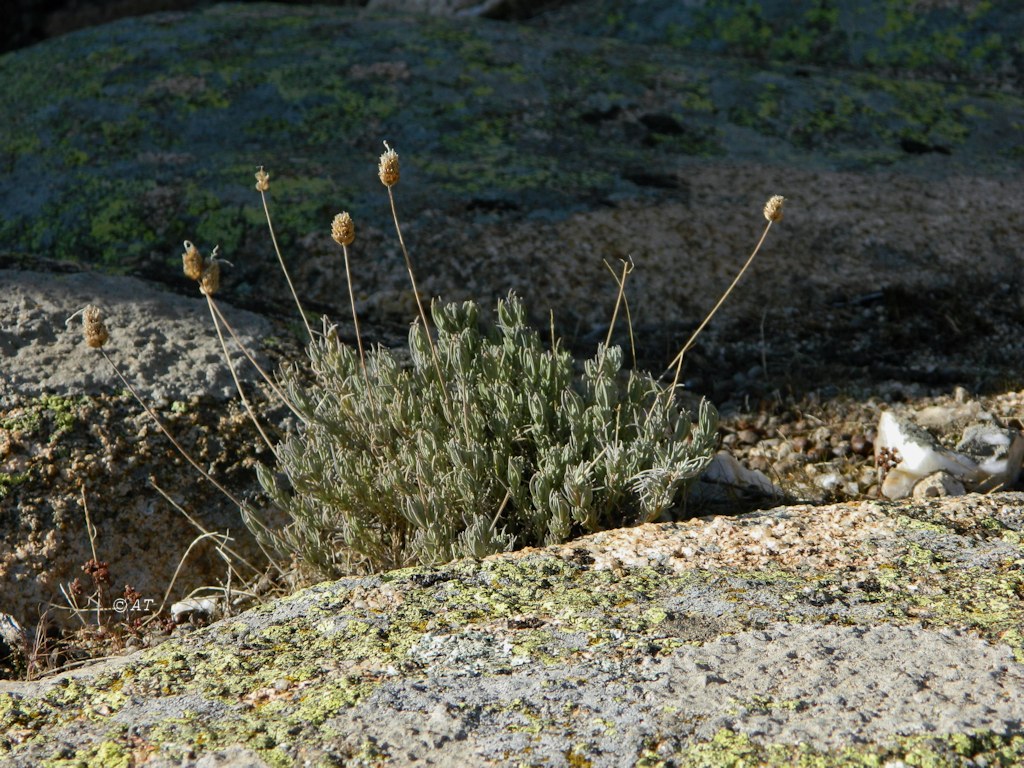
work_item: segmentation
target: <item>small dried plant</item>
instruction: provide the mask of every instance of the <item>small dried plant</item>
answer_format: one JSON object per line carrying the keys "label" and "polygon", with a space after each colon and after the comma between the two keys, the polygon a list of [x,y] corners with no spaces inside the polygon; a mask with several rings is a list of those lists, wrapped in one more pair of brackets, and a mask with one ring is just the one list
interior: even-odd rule
{"label": "small dried plant", "polygon": [[[100,560],[96,554],[95,529],[91,522],[83,488],[82,504],[93,555],[82,568],[87,580],[80,577],[60,587],[67,606],[50,606],[56,610],[68,611],[80,621],[75,631],[57,632],[54,636],[38,631],[27,671],[28,676],[51,672],[57,666],[66,666],[68,659],[91,659],[102,653],[120,653],[132,641],[167,633],[175,622],[165,611],[173,588],[187,558],[200,543],[210,540],[227,567],[225,583],[218,587],[204,587],[204,591],[221,595],[219,610],[225,614],[232,608],[260,597],[244,586],[240,589],[232,587],[235,580],[244,585],[255,585],[267,579],[267,569],[255,566],[227,544],[231,539],[225,534],[209,532],[159,488],[153,486],[200,531],[184,553],[159,605],[152,598],[145,599],[129,584],[121,591],[112,589],[109,563]],[[122,372],[105,348],[111,338],[102,311],[96,305],[89,305],[68,317],[67,326],[78,314],[82,316],[84,338],[87,346],[98,351],[127,390],[179,453],[203,477],[242,510],[247,505],[216,479],[186,450]],[[204,258],[193,243],[186,241],[182,261],[185,274],[196,281],[207,300],[221,344],[242,398],[254,421],[255,415],[242,389],[229,356],[220,326],[227,327],[237,342],[237,336],[213,301],[213,296],[219,288],[221,262],[215,249],[209,258]],[[281,575],[281,570],[269,556],[270,565]],[[270,445],[269,437],[260,428],[260,433]],[[239,574],[244,568],[248,574],[244,579]],[[259,367],[254,359],[246,352],[253,364]],[[270,376],[260,369],[270,382]]]}
{"label": "small dried plant", "polygon": [[[264,468],[259,479],[275,503],[289,515],[292,523],[263,542],[283,553],[296,553],[326,576],[485,555],[522,546],[558,543],[582,534],[657,518],[672,506],[681,491],[707,467],[717,443],[715,411],[705,401],[695,424],[674,404],[664,407],[669,392],[642,373],[621,374],[622,350],[602,346],[578,375],[571,355],[560,348],[545,349],[537,333],[526,325],[522,304],[512,296],[498,304],[496,324],[484,323],[474,302],[431,306],[437,337],[434,348],[445,386],[440,385],[426,331],[417,323],[409,333],[412,368],[402,368],[387,349],[377,349],[368,357],[365,378],[357,355],[330,330],[309,346],[310,361],[318,386],[305,391],[291,372],[285,382],[304,418],[301,428],[279,447],[277,474]],[[456,422],[447,417],[448,402],[454,403]]]}
{"label": "small dried plant", "polygon": [[[22,632],[21,668],[16,670],[18,676],[30,680],[91,661],[100,656],[120,653],[134,645],[141,645],[143,638],[165,633],[167,627],[160,609],[153,610],[149,602],[128,583],[121,589],[115,587],[110,564],[98,556],[96,542],[96,529],[91,522],[84,485],[82,489],[82,505],[92,554],[81,566],[82,575],[60,586],[66,605],[52,605],[39,617],[33,633]],[[74,620],[71,626],[55,620],[55,615],[63,613]],[[96,313],[89,313],[85,317],[93,323],[93,332],[99,332]]]}
{"label": "small dried plant", "polygon": [[775,195],[768,200],[762,212],[767,223],[758,242],[748,258],[731,283],[705,318],[683,346],[669,365],[669,371],[674,365],[675,369],[672,385],[673,390],[678,385],[684,356],[694,345],[699,336],[732,292],[759,252],[773,223],[781,221],[783,217],[783,206],[785,198],[779,195]]}
{"label": "small dried plant", "polygon": [[[141,406],[148,416],[182,456],[192,465],[195,470],[235,504],[241,507],[245,504],[233,494],[195,460],[173,435],[136,389],[121,372],[117,365],[104,348],[110,337],[100,308],[94,305],[89,305],[70,316],[66,321],[67,326],[80,313],[83,318],[83,331],[86,344],[99,352],[117,377],[129,392]],[[209,276],[209,270],[200,271],[198,279],[207,287],[215,290],[213,278]],[[198,252],[191,243],[186,242],[186,259],[193,259]],[[216,280],[219,281],[219,267],[214,260],[213,265],[216,269]]]}
{"label": "small dried plant", "polygon": [[[275,467],[258,466],[258,478],[269,499],[288,522],[275,527],[262,512],[236,499],[178,447],[203,475],[237,503],[247,526],[277,563],[300,562],[327,576],[441,562],[464,556],[477,557],[522,546],[558,543],[585,533],[662,518],[678,509],[680,498],[711,461],[717,445],[717,413],[702,400],[694,423],[675,397],[683,358],[757,255],[773,222],[781,220],[783,197],[771,197],[763,212],[768,224],[741,271],[669,366],[675,377],[667,387],[643,372],[622,370],[623,352],[605,341],[590,360],[579,363],[553,338],[547,347],[525,321],[525,310],[514,294],[499,303],[491,319],[473,302],[424,305],[402,233],[393,190],[400,177],[399,154],[386,143],[378,165],[418,312],[407,341],[412,365],[402,365],[389,349],[363,347],[348,248],[355,240],[355,223],[347,211],[334,216],[330,235],[342,248],[357,349],[344,345],[326,317],[319,332],[309,325],[277,244],[267,200],[271,176],[261,167],[255,176],[277,256],[309,335],[309,370],[316,383],[311,388],[296,363],[279,370],[276,381],[256,365],[275,393],[297,418],[297,426],[277,444],[262,428],[231,362],[222,328],[245,350],[213,298],[219,286],[221,261],[216,248],[208,259],[188,240],[182,258],[184,274],[199,283],[243,403],[275,457]],[[90,306],[83,314],[88,344],[101,350],[108,336],[99,311]],[[633,264],[623,263],[612,326],[622,306],[633,330],[624,286]],[[144,402],[143,406],[177,447],[175,441]]]}
{"label": "small dried plant", "polygon": [[[326,577],[479,556],[523,546],[557,543],[588,532],[660,518],[676,506],[685,489],[709,464],[717,444],[717,414],[704,400],[693,423],[674,397],[683,357],[757,254],[768,228],[736,279],[677,356],[674,382],[666,387],[640,371],[622,372],[622,351],[605,343],[582,367],[554,340],[547,349],[526,322],[524,309],[514,294],[498,304],[494,321],[487,321],[475,303],[449,304],[434,301],[428,318],[401,231],[393,190],[400,177],[398,153],[387,144],[378,164],[419,315],[408,336],[412,366],[402,366],[388,349],[364,350],[356,309],[348,249],[354,238],[354,225],[348,212],[335,217],[331,235],[343,248],[357,350],[344,345],[325,317],[323,333],[313,335],[308,353],[315,386],[308,389],[294,366],[280,372],[282,389],[300,418],[298,426],[276,450],[277,466],[260,468],[259,479],[270,498],[291,522],[275,530],[249,508],[243,511],[247,524],[268,550],[300,559]],[[614,316],[622,305],[630,319],[624,284],[633,265],[623,264]],[[773,197],[764,210],[769,225],[781,218],[782,197]]]}

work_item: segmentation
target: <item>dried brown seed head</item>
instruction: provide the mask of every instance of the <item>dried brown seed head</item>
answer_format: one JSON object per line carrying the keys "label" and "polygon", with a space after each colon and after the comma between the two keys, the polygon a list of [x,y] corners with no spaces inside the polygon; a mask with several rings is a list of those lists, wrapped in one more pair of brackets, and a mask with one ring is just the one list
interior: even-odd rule
{"label": "dried brown seed head", "polygon": [[775,195],[770,198],[766,204],[764,210],[764,216],[768,221],[773,223],[781,221],[783,217],[783,213],[782,209],[785,198],[779,195]]}
{"label": "dried brown seed head", "polygon": [[200,280],[203,273],[203,258],[196,246],[190,241],[187,240],[183,242],[185,250],[182,256],[183,271],[186,277],[192,280]]}
{"label": "dried brown seed head", "polygon": [[108,561],[98,561],[91,558],[82,565],[82,571],[89,575],[92,579],[95,585],[109,585],[111,580]]}
{"label": "dried brown seed head", "polygon": [[266,192],[269,188],[269,173],[265,171],[261,165],[255,176],[256,180],[256,189],[261,192]]}
{"label": "dried brown seed head", "polygon": [[213,295],[219,290],[220,284],[220,268],[218,260],[211,260],[204,271],[200,283],[200,288],[202,293],[209,296]]}
{"label": "dried brown seed head", "polygon": [[346,246],[353,242],[355,236],[354,223],[350,214],[346,211],[338,214],[333,218],[331,233],[333,238],[339,245]]}
{"label": "dried brown seed head", "polygon": [[109,335],[102,318],[102,313],[99,308],[93,305],[88,305],[83,312],[83,322],[85,339],[88,346],[97,349],[102,347],[108,339]]}
{"label": "dried brown seed head", "polygon": [[399,157],[397,152],[385,142],[386,151],[380,156],[378,174],[381,181],[385,186],[390,187],[399,182],[400,174]]}

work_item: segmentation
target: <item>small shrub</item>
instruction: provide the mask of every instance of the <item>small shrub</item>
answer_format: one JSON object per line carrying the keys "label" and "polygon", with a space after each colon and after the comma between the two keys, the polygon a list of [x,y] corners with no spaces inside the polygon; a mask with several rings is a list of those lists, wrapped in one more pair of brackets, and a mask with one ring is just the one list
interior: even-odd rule
{"label": "small shrub", "polygon": [[475,303],[431,305],[436,342],[419,321],[410,329],[411,366],[402,366],[388,349],[379,348],[365,356],[365,369],[358,353],[340,342],[333,328],[313,338],[308,351],[316,386],[304,386],[295,367],[283,372],[284,389],[301,416],[300,426],[278,448],[278,473],[262,468],[260,484],[292,521],[282,530],[272,530],[246,508],[247,523],[267,547],[298,557],[325,575],[439,563],[466,556],[482,556],[525,546],[557,543],[587,533],[655,519],[667,512],[711,460],[717,441],[717,415],[709,403],[702,402],[695,427],[675,402],[671,389],[636,371],[622,372],[622,350],[603,346],[578,371],[571,355],[558,346],[546,350],[537,333],[526,325],[522,304],[512,296],[498,303],[496,323],[483,323]]}

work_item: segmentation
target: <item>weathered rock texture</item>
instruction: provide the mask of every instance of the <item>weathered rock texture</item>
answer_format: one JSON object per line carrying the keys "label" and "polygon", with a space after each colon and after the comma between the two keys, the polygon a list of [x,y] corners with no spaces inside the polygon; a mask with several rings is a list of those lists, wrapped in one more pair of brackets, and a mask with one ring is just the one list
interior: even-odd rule
{"label": "weathered rock texture", "polygon": [[[787,196],[786,217],[687,363],[687,380],[725,406],[791,392],[870,391],[891,380],[910,392],[964,385],[987,394],[1020,388],[1024,195],[1021,188],[1021,13],[1016,4],[878,3],[619,3],[585,0],[515,24],[245,3],[126,20],[0,57],[0,266],[42,267],[58,261],[159,282],[195,296],[179,273],[181,240],[220,246],[235,267],[225,272],[224,300],[273,314],[290,306],[252,186],[258,164],[271,170],[270,210],[300,291],[313,309],[346,319],[344,272],[328,228],[342,208],[356,217],[355,279],[366,332],[393,343],[414,314],[384,192],[374,173],[383,138],[402,153],[397,203],[422,286],[429,294],[485,300],[516,288],[544,324],[553,305],[556,327],[587,352],[604,333],[616,291],[603,262],[633,256],[628,293],[644,365],[664,365],[718,297],[761,233],[761,205],[773,193]],[[1024,761],[1020,494],[946,500],[803,507],[604,534],[568,547],[326,584],[81,676],[0,687],[0,760],[19,767],[71,760],[97,765],[151,765],[434,764],[658,765],[928,763],[941,766]],[[148,526],[149,474],[171,473],[174,495],[207,524],[221,528],[229,507],[209,508],[190,475],[116,387],[87,395],[77,357],[25,348],[42,327],[31,295],[4,290],[18,300],[3,316],[6,415],[0,436],[7,589],[23,602],[52,599],[90,551],[79,482],[84,478],[100,556],[148,597],[160,597],[193,529]],[[253,488],[254,437],[209,378],[210,397],[160,410],[192,448],[235,488]],[[139,319],[136,290],[121,282],[124,303],[110,297],[112,316]],[[156,361],[144,347],[131,363],[146,381]],[[187,575],[217,576],[215,552]],[[150,565],[148,551],[172,545],[173,560]],[[70,552],[60,571],[46,570],[55,556]],[[38,377],[14,364],[39,359]]]}
{"label": "weathered rock texture", "polygon": [[1001,495],[900,505],[877,503],[785,508],[733,518],[710,518],[598,534],[565,546],[323,584],[95,671],[34,684],[0,683],[0,756],[8,766],[34,766],[60,758],[90,764],[209,765],[230,757],[229,765],[735,765],[875,765],[897,760],[928,765],[1011,764],[1024,759],[1020,724],[1024,709],[1024,577],[1020,568],[1024,495]]}
{"label": "weathered rock texture", "polygon": [[[788,196],[787,217],[694,356],[687,374],[723,401],[731,374],[765,362],[785,386],[858,383],[892,377],[934,385],[1002,386],[1011,356],[1019,354],[1020,297],[1008,289],[1019,275],[1023,201],[1017,180],[1024,109],[1019,82],[1021,13],[1012,2],[988,4],[973,10],[841,3],[832,12],[777,3],[739,7],[665,2],[614,4],[590,1],[555,9],[524,24],[249,4],[128,19],[54,40],[3,58],[0,137],[0,236],[6,264],[45,255],[185,286],[176,257],[183,238],[207,250],[217,243],[235,266],[225,278],[225,298],[261,307],[291,307],[267,237],[251,174],[262,164],[272,173],[271,206],[295,279],[311,307],[346,317],[344,272],[328,226],[336,211],[351,210],[359,233],[353,252],[357,292],[367,329],[390,341],[410,318],[405,272],[374,165],[385,138],[400,151],[404,171],[395,193],[422,287],[429,294],[481,300],[516,289],[543,324],[554,305],[556,326],[582,347],[603,333],[616,293],[604,263],[632,257],[636,265],[629,289],[643,362],[654,368],[666,362],[715,301],[758,238],[762,203],[773,193]],[[949,346],[959,351],[956,363],[939,355]]]}
{"label": "weathered rock texture", "polygon": [[[67,318],[90,303],[102,308],[111,337],[104,349],[121,374],[197,461],[239,494],[252,484],[251,460],[261,451],[253,426],[229,397],[238,398],[204,299],[184,297],[137,279],[82,272],[63,274],[0,270],[3,324],[0,328],[0,411],[0,609],[30,626],[55,603],[51,616],[58,624],[77,624],[60,589],[84,578],[81,565],[94,556],[111,564],[113,598],[128,584],[159,605],[185,553],[175,595],[223,581],[227,570],[208,540],[190,551],[190,545],[202,532],[156,492],[154,483],[197,516],[210,531],[233,531],[236,550],[253,559],[261,555],[241,524],[237,507],[204,481],[167,440],[99,352],[84,345],[81,316],[66,324]],[[241,340],[269,367],[263,344],[272,340],[273,324],[265,318],[226,306],[222,310]],[[252,397],[256,375],[225,332],[239,377]],[[94,528],[91,542],[86,529],[87,512]]]}

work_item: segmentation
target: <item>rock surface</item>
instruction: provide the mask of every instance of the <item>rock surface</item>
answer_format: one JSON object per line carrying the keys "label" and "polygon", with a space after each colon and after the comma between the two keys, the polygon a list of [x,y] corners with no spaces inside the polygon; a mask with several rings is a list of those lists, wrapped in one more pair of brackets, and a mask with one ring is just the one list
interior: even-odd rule
{"label": "rock surface", "polygon": [[[60,275],[0,270],[0,285],[4,285],[5,307],[13,321],[0,328],[0,351],[6,363],[0,382],[0,396],[18,393],[33,396],[57,392],[92,394],[124,388],[123,384],[109,364],[83,343],[81,318],[67,320],[90,303],[100,308],[112,337],[105,349],[122,374],[151,403],[182,401],[197,396],[225,400],[237,394],[205,301],[198,296],[190,300],[131,277],[116,278],[84,272]],[[246,349],[255,350],[262,365],[269,364],[261,349],[264,339],[272,334],[272,325],[265,318],[246,311],[228,312],[228,320]],[[259,377],[245,361],[228,332],[224,331],[235,368],[239,369],[242,381],[250,384]]]}
{"label": "rock surface", "polygon": [[[721,404],[737,390],[731,376],[761,366],[757,389],[877,383],[888,379],[992,391],[1024,360],[1018,333],[1023,309],[1007,278],[1019,272],[1018,248],[1024,233],[1019,127],[1024,120],[1017,51],[990,36],[1014,36],[1024,24],[1015,3],[992,3],[972,14],[929,9],[908,16],[860,3],[840,3],[834,16],[807,9],[802,28],[775,1],[737,14],[728,4],[649,2],[623,5],[589,1],[552,9],[523,23],[376,14],[351,9],[219,5],[199,12],[156,14],[79,32],[3,57],[0,138],[0,266],[47,256],[185,287],[177,260],[181,240],[192,239],[206,252],[217,242],[235,267],[225,279],[225,299],[264,310],[291,305],[263,224],[251,173],[261,164],[271,171],[271,203],[279,237],[310,308],[346,317],[344,271],[328,230],[338,210],[352,211],[359,235],[353,249],[357,294],[368,331],[392,343],[408,323],[409,292],[384,193],[373,172],[385,138],[402,154],[403,177],[395,193],[422,288],[427,294],[484,301],[515,289],[545,326],[551,306],[561,334],[583,349],[604,335],[616,292],[604,264],[631,257],[637,266],[628,286],[642,365],[663,366],[713,304],[759,236],[763,201],[776,192],[789,198],[786,219],[692,356],[685,375]],[[962,274],[971,274],[972,297],[964,297]]]}
{"label": "rock surface", "polygon": [[228,755],[240,765],[366,764],[410,765],[730,765],[741,759],[760,765],[920,764],[943,765],[1013,764],[1024,758],[1019,726],[1024,709],[1024,579],[1020,570],[1024,495],[1000,494],[962,499],[784,508],[732,518],[718,517],[604,532],[563,546],[322,584],[118,662],[37,683],[0,683],[0,753],[6,766],[33,766],[60,757],[98,765],[133,760],[156,766],[207,766]]}
{"label": "rock surface", "polygon": [[927,478],[942,475],[932,487],[952,488],[948,481],[952,481],[969,490],[982,492],[1011,487],[1017,482],[1024,456],[1024,436],[1018,430],[993,423],[989,414],[978,414],[987,417],[985,421],[971,424],[965,429],[954,450],[943,445],[908,414],[898,415],[891,411],[885,411],[880,416],[874,444],[882,495],[890,499],[903,498],[917,492],[916,486]]}
{"label": "rock surface", "polygon": [[[991,36],[1020,37],[1024,16],[1008,1],[965,10],[927,2],[906,15],[884,4],[836,3],[836,16],[808,4],[802,28],[776,4],[586,2],[559,5],[523,24],[367,14],[352,10],[245,4],[126,20],[0,57],[0,189],[0,266],[53,269],[54,260],[151,281],[64,276],[41,286],[33,274],[8,272],[0,298],[5,388],[0,430],[3,597],[22,608],[54,599],[92,553],[82,511],[88,499],[100,558],[147,597],[160,598],[196,531],[147,487],[150,474],[200,520],[251,547],[230,504],[205,491],[131,401],[87,369],[54,325],[81,307],[81,297],[35,299],[70,283],[101,291],[125,338],[146,338],[148,290],[163,317],[198,304],[198,326],[208,328],[205,309],[179,275],[181,240],[220,245],[235,267],[225,274],[225,301],[275,315],[290,302],[265,231],[251,173],[267,165],[276,227],[309,308],[346,318],[344,275],[328,226],[338,209],[355,214],[358,300],[368,334],[394,344],[412,316],[403,265],[374,168],[383,137],[403,154],[398,209],[426,292],[482,300],[516,287],[546,325],[549,305],[571,343],[589,350],[605,333],[615,287],[602,262],[633,256],[629,295],[643,365],[664,366],[726,286],[761,231],[760,208],[771,193],[787,195],[786,217],[686,364],[687,381],[723,406],[726,446],[793,496],[851,500],[604,533],[564,547],[324,584],[117,661],[41,681],[0,683],[0,763],[24,767],[71,759],[94,765],[482,764],[645,765],[1013,764],[1024,761],[1024,623],[1020,493],[889,502],[871,501],[873,433],[880,409],[921,405],[1020,417],[1023,303],[1006,276],[1019,275],[1024,203],[1020,180],[1020,50]],[[253,489],[253,461],[267,458],[205,356],[210,335],[193,328],[193,343],[115,350],[159,400],[159,413],[231,488]],[[280,321],[264,316],[249,327],[276,358],[296,347]],[[209,546],[181,577],[197,587],[223,578],[223,563]],[[782,466],[804,471],[809,490],[795,485]],[[193,387],[197,375],[207,395],[174,402]],[[946,400],[955,384],[981,396]]]}
{"label": "rock surface", "polygon": [[[0,520],[0,578],[4,585],[0,607],[31,629],[43,613],[60,625],[78,622],[65,594],[90,558],[113,564],[111,589],[118,595],[129,584],[154,608],[167,602],[165,593],[180,566],[178,590],[217,586],[225,577],[225,564],[210,541],[190,547],[203,532],[174,507],[172,501],[191,509],[209,530],[233,532],[235,550],[248,559],[262,556],[242,525],[237,508],[202,480],[167,440],[101,354],[84,344],[80,317],[66,325],[67,318],[90,303],[103,308],[111,337],[104,349],[123,377],[193,456],[241,494],[253,485],[251,460],[262,453],[244,411],[229,399],[238,397],[204,299],[181,296],[137,279],[83,272],[63,274],[0,270],[2,323],[0,341],[4,363],[0,378]],[[269,319],[226,306],[221,309],[239,338],[264,366],[270,367],[265,346],[273,341],[275,326]],[[233,362],[250,396],[259,396],[255,374],[225,331]],[[86,515],[91,513],[92,535],[87,532]],[[154,486],[158,486],[171,497],[163,500]]]}

